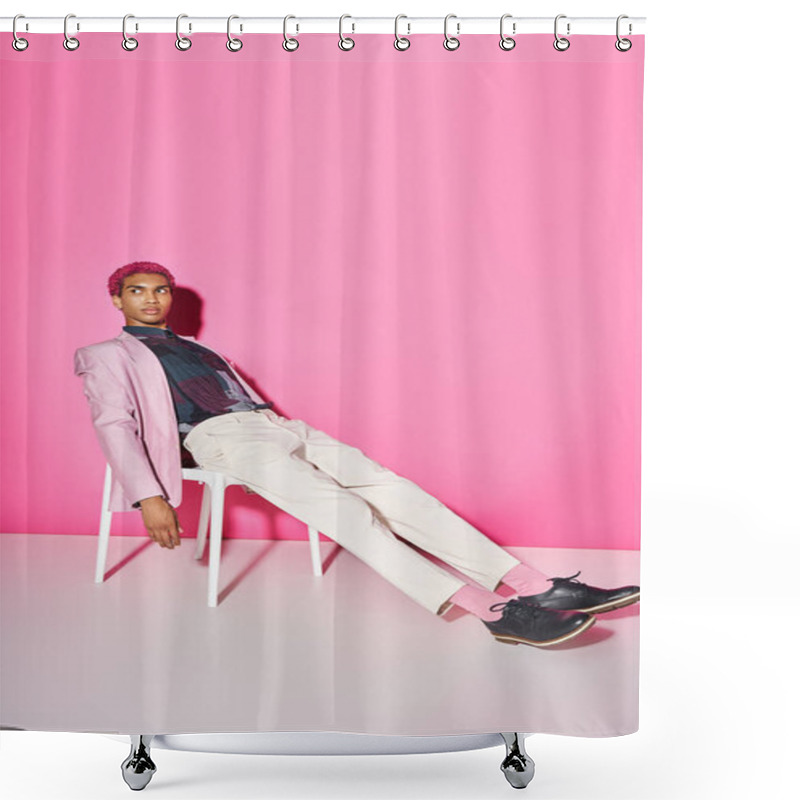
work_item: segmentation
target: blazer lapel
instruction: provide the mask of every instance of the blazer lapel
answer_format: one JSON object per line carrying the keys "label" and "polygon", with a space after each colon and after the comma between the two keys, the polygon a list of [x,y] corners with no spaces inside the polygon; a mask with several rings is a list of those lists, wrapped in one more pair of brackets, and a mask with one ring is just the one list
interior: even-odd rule
{"label": "blazer lapel", "polygon": [[158,367],[158,372],[162,374],[166,378],[157,356],[144,344],[134,336],[123,330],[116,338],[123,348],[126,353],[139,368],[153,373],[153,367]]}

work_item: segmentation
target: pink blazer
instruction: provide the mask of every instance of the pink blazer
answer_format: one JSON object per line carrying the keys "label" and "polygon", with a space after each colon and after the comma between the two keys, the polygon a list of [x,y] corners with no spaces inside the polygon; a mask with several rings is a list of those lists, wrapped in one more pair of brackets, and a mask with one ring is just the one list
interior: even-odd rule
{"label": "pink blazer", "polygon": [[[110,503],[111,511],[133,511],[133,503],[147,497],[163,494],[175,508],[180,504],[182,496],[181,461],[177,419],[167,378],[158,358],[148,347],[131,334],[122,331],[116,338],[79,348],[74,357],[75,374],[82,377],[84,392],[89,402],[92,421],[105,457],[111,466],[113,476]],[[251,397],[258,403],[265,402],[242,378],[230,363],[226,361]],[[194,337],[181,337],[195,341]]]}

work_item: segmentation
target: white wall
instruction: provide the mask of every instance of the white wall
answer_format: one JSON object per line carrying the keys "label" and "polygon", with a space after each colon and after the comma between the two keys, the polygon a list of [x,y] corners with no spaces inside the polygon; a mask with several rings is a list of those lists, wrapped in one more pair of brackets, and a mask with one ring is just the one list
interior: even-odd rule
{"label": "white wall", "polygon": [[[161,16],[192,15],[312,16],[367,15],[556,16],[647,16],[645,83],[643,486],[641,731],[635,735],[607,741],[536,735],[527,741],[538,771],[526,794],[537,799],[654,800],[794,796],[793,761],[800,707],[793,655],[798,628],[800,540],[797,516],[800,438],[798,372],[798,182],[797,63],[794,52],[800,14],[795,4],[770,2],[758,6],[719,2],[582,2],[497,5],[490,2],[392,4],[385,2],[210,3],[141,2],[136,6],[86,0],[79,6],[41,0],[3,9],[3,15]],[[499,771],[501,749],[448,755],[302,759],[221,756],[155,751],[159,772],[148,790],[169,798],[446,797],[472,798],[509,797],[511,790]],[[105,798],[126,793],[118,768],[128,749],[101,736],[4,731],[0,735],[0,792],[10,798]]]}

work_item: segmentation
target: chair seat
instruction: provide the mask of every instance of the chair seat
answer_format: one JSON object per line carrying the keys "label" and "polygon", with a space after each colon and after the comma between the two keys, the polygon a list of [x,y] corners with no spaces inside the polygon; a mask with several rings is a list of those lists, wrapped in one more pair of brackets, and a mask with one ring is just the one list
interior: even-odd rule
{"label": "chair seat", "polygon": [[213,484],[218,481],[222,481],[225,487],[232,486],[245,486],[245,483],[219,472],[207,470],[199,467],[184,467],[181,471],[183,480],[191,480],[208,485]]}

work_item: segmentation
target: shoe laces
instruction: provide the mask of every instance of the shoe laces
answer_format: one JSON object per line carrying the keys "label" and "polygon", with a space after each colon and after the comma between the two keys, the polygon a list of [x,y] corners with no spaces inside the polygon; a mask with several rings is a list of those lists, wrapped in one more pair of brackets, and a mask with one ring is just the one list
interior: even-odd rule
{"label": "shoe laces", "polygon": [[503,617],[517,617],[534,615],[544,610],[540,604],[536,602],[523,601],[517,597],[508,601],[496,603],[490,606],[489,610],[494,612],[502,610]]}
{"label": "shoe laces", "polygon": [[[547,579],[552,583],[554,588],[558,585],[568,584],[574,586],[585,586],[585,584],[575,580],[581,573],[581,570],[574,575],[564,578],[559,577]],[[518,597],[517,600],[527,606],[535,606],[540,607],[539,601],[532,598],[536,596]]]}
{"label": "shoe laces", "polygon": [[574,575],[564,578],[553,578],[547,579],[552,582],[554,586],[558,583],[561,584],[566,583],[570,583],[577,586],[585,586],[585,584],[581,582],[574,580],[582,573],[580,571]]}

